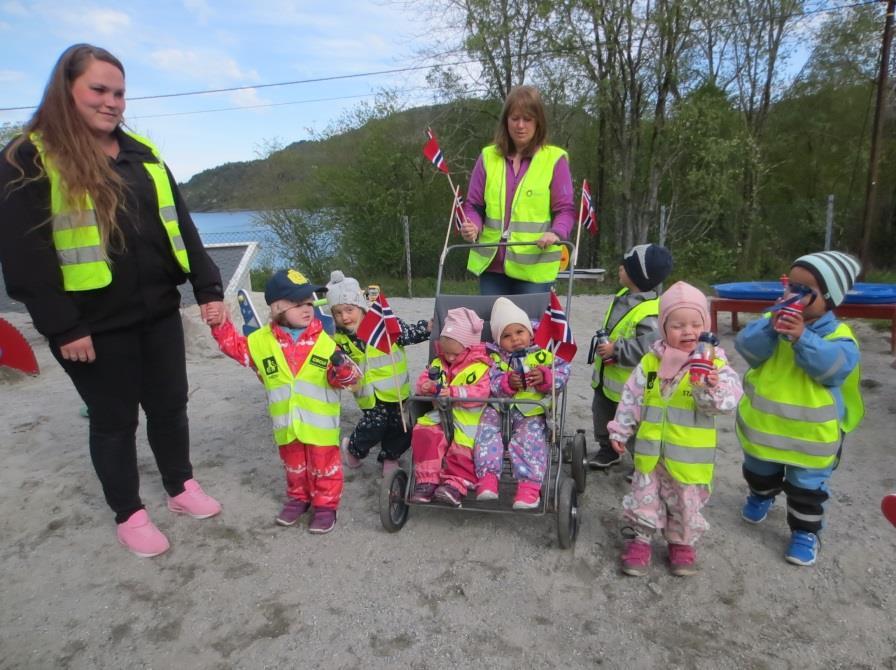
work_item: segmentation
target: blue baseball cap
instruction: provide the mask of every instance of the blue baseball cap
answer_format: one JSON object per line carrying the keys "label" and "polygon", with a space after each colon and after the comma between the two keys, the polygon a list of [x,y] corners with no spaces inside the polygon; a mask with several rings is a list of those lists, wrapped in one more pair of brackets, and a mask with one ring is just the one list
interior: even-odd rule
{"label": "blue baseball cap", "polygon": [[293,302],[298,302],[310,298],[313,293],[327,290],[326,286],[311,284],[302,273],[294,269],[279,270],[270,278],[265,287],[265,301],[269,305],[278,300],[287,300]]}

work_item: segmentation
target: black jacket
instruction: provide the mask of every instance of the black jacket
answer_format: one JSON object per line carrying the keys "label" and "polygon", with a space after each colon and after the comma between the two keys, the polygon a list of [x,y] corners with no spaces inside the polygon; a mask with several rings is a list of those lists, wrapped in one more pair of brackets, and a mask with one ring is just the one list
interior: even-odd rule
{"label": "black jacket", "polygon": [[20,173],[7,159],[5,149],[0,158],[0,259],[8,295],[26,306],[37,330],[60,346],[86,335],[131,326],[169,314],[180,307],[179,285],[190,279],[198,304],[224,299],[219,271],[207,254],[172,176],[168,173],[175,199],[181,233],[189,257],[190,274],[186,276],[176,261],[160,219],[155,188],[142,163],[156,161],[148,148],[123,133],[118,132],[120,152],[112,164],[126,186],[124,201],[119,209],[118,220],[124,236],[125,251],[110,253],[112,280],[109,286],[96,290],[69,292],[63,290],[60,268],[52,242],[49,184],[47,177],[29,182],[38,172],[34,164],[36,149],[29,141],[21,144],[16,161],[25,170],[26,180],[23,185]]}

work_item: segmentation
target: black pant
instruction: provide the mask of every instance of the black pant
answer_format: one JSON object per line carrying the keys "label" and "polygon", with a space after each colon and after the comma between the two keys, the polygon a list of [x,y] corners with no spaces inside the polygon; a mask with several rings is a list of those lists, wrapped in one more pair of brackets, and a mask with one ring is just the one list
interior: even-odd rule
{"label": "black pant", "polygon": [[402,426],[401,414],[398,403],[386,403],[378,400],[375,406],[369,410],[363,410],[362,418],[356,426],[350,437],[348,451],[356,457],[362,459],[366,457],[370,451],[377,443],[381,443],[381,450],[378,456],[378,461],[389,460],[396,460],[410,447],[411,437],[411,425],[405,431]]}
{"label": "black pant", "polygon": [[143,507],[139,495],[139,481],[136,452],[136,434],[139,406],[143,407],[146,416],[147,436],[167,493],[172,496],[183,493],[184,482],[193,477],[189,456],[189,433],[186,409],[188,392],[183,331],[179,311],[156,320],[120,330],[92,335],[97,360],[90,364],[63,360],[57,346],[51,346],[52,352],[70,377],[89,411],[89,438],[90,454],[107,502],[116,515],[116,522],[121,523]]}

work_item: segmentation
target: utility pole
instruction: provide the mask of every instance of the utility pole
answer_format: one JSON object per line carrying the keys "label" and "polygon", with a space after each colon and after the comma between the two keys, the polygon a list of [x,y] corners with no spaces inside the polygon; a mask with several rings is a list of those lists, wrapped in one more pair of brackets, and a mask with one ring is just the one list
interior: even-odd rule
{"label": "utility pole", "polygon": [[894,22],[894,14],[896,14],[896,0],[887,0],[887,6],[881,54],[880,70],[878,78],[875,111],[872,130],[865,204],[863,218],[862,230],[863,230],[860,254],[862,266],[861,276],[864,277],[870,258],[871,239],[876,215],[876,196],[878,176],[878,158],[882,127],[882,120],[887,90],[887,82]]}

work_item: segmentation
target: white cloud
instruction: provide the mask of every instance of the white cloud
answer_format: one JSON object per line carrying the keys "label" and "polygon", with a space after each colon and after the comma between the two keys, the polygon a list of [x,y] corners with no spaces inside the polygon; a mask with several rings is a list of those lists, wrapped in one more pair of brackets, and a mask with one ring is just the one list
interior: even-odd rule
{"label": "white cloud", "polygon": [[214,12],[206,0],[184,0],[184,7],[190,12],[196,16],[200,23],[204,25],[208,23],[209,19],[213,17],[215,13]]}
{"label": "white cloud", "polygon": [[171,48],[154,51],[150,55],[150,59],[158,68],[169,72],[173,72],[213,84],[225,82],[229,83],[234,82],[259,81],[260,77],[255,69],[243,69],[233,58],[208,50],[188,50]]}
{"label": "white cloud", "polygon": [[0,70],[0,84],[8,84],[23,81],[27,78],[24,72],[13,70]]}
{"label": "white cloud", "polygon": [[132,27],[131,16],[125,12],[114,9],[96,8],[75,8],[68,6],[43,5],[40,9],[51,22],[59,22],[67,29],[90,35],[115,36]]}
{"label": "white cloud", "polygon": [[268,99],[261,97],[258,93],[257,89],[252,88],[232,92],[229,94],[230,98],[235,105],[239,107],[252,107],[271,103]]}

